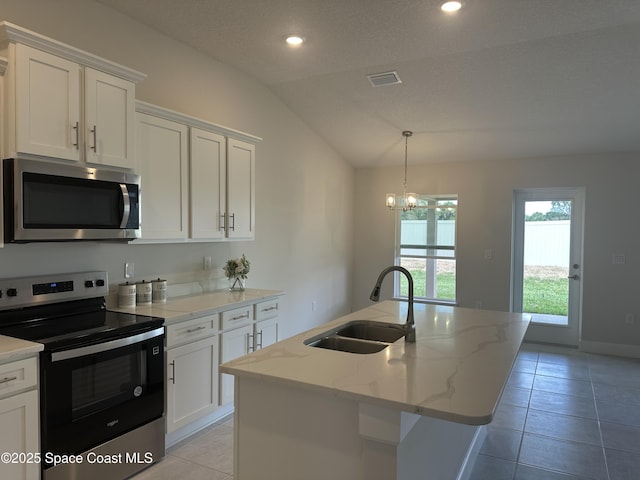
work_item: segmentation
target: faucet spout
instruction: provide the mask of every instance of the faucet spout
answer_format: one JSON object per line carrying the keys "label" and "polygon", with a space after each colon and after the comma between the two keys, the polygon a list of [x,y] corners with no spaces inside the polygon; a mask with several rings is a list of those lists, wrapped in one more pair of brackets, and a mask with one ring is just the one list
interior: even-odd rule
{"label": "faucet spout", "polygon": [[412,343],[416,341],[415,325],[414,320],[414,286],[412,276],[408,270],[403,267],[394,265],[386,268],[381,272],[371,293],[370,298],[373,301],[379,301],[381,286],[386,275],[393,271],[398,271],[406,276],[408,283],[408,309],[407,318],[403,328],[405,331],[405,341]]}

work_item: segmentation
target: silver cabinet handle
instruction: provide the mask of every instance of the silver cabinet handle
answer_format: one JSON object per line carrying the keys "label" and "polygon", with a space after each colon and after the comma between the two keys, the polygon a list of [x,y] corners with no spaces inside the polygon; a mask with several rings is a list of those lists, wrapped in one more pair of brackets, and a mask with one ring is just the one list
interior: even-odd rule
{"label": "silver cabinet handle", "polygon": [[246,335],[246,351],[249,352],[253,351],[252,344],[253,335],[252,335],[248,333]]}
{"label": "silver cabinet handle", "polygon": [[71,144],[76,148],[77,151],[79,148],[79,121],[76,121],[74,126],[72,126],[72,129],[75,130],[75,143]]}
{"label": "silver cabinet handle", "polygon": [[232,317],[228,320],[232,321],[239,320],[245,318],[249,318],[249,313],[247,313],[245,314],[233,317]]}
{"label": "silver cabinet handle", "polygon": [[172,377],[169,378],[169,379],[175,386],[175,361],[171,361],[170,364],[172,368]]}
{"label": "silver cabinet handle", "polygon": [[226,214],[220,214],[221,221],[220,224],[220,230],[226,230]]}
{"label": "silver cabinet handle", "polygon": [[270,306],[272,307],[268,307],[261,310],[262,312],[266,312],[274,310],[277,310],[278,307],[276,306]]}
{"label": "silver cabinet handle", "polygon": [[206,329],[207,327],[204,326],[200,326],[195,328],[189,329],[188,328],[187,333],[191,333]]}
{"label": "silver cabinet handle", "polygon": [[0,380],[0,384],[8,383],[9,382],[15,380],[19,379],[18,378],[17,376],[12,376],[14,377],[5,377],[4,379]]}
{"label": "silver cabinet handle", "polygon": [[95,124],[91,130],[90,128],[90,133],[92,133],[93,137],[93,146],[89,147],[95,152],[93,153],[97,153],[97,127]]}
{"label": "silver cabinet handle", "polygon": [[258,333],[257,331],[257,335],[259,335],[259,342],[256,338],[256,346],[255,350],[262,349],[263,335],[263,333],[261,329]]}
{"label": "silver cabinet handle", "polygon": [[230,227],[229,226],[230,230],[235,231],[235,213],[233,214],[231,214],[230,217],[232,221],[232,223]]}

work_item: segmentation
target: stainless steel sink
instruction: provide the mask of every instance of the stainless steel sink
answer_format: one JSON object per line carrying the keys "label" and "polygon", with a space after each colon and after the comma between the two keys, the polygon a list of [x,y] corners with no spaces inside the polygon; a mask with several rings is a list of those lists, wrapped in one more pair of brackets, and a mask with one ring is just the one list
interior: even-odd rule
{"label": "stainless steel sink", "polygon": [[406,334],[401,325],[387,324],[363,320],[359,321],[351,322],[340,328],[336,331],[336,335],[344,337],[355,338],[365,340],[370,340],[388,343],[392,343],[402,337]]}
{"label": "stainless steel sink", "polygon": [[388,346],[387,344],[376,342],[364,341],[336,336],[330,336],[314,340],[309,343],[305,342],[308,346],[359,354],[369,354],[379,352]]}
{"label": "stainless steel sink", "polygon": [[371,320],[357,320],[339,326],[320,335],[311,338],[304,341],[304,344],[309,346],[358,354],[369,354],[381,351],[407,333],[401,325],[370,321]]}

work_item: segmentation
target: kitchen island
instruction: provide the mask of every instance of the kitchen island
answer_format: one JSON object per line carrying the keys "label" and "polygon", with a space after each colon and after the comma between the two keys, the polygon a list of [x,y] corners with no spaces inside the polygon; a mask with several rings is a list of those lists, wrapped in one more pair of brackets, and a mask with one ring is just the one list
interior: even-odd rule
{"label": "kitchen island", "polygon": [[406,343],[403,337],[377,353],[359,354],[319,348],[305,344],[342,324],[359,320],[369,320],[399,324],[404,323],[407,306],[406,302],[386,301],[345,316],[274,345],[222,365],[223,372],[235,375],[235,479],[242,480],[271,478],[338,479],[433,479],[442,480],[464,478],[485,433],[481,426],[490,423],[530,320],[528,315],[431,305],[415,305],[416,343]]}

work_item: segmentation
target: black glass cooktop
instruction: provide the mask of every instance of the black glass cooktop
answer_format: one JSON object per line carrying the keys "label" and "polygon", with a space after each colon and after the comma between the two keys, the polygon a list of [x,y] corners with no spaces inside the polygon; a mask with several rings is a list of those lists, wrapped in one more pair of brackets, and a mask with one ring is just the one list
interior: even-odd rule
{"label": "black glass cooktop", "polygon": [[59,303],[0,312],[0,334],[44,344],[46,351],[66,349],[103,342],[136,334],[155,329],[163,325],[164,320],[158,317],[116,312],[106,310],[103,297],[85,300]]}

